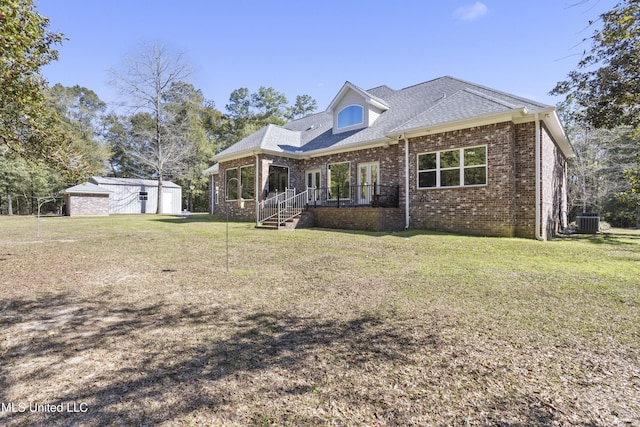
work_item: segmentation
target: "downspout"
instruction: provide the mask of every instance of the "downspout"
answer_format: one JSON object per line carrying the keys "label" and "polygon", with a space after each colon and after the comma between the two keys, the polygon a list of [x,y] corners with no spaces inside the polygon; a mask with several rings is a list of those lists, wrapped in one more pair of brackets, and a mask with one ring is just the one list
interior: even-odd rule
{"label": "downspout", "polygon": [[410,219],[409,210],[410,205],[409,198],[409,145],[408,140],[404,133],[400,137],[404,139],[405,145],[405,150],[404,148],[405,154],[405,230],[409,229],[409,223]]}
{"label": "downspout", "polygon": [[541,185],[540,181],[541,175],[541,134],[539,113],[536,111],[534,120],[535,124],[535,237],[537,240],[544,241],[547,239],[542,236],[541,229]]}
{"label": "downspout", "polygon": [[254,151],[255,161],[254,186],[255,211],[255,215],[256,227],[259,226],[259,182],[259,156]]}

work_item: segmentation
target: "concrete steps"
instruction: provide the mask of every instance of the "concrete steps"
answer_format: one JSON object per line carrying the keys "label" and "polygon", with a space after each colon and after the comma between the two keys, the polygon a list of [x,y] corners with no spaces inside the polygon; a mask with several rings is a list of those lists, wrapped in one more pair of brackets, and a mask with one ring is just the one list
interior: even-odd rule
{"label": "concrete steps", "polygon": [[[256,227],[258,228],[271,229],[290,230],[298,228],[312,227],[313,223],[313,216],[310,212],[304,211],[300,215],[295,217],[288,220],[278,228],[278,221],[274,219],[267,220]],[[311,225],[309,223],[311,219]]]}

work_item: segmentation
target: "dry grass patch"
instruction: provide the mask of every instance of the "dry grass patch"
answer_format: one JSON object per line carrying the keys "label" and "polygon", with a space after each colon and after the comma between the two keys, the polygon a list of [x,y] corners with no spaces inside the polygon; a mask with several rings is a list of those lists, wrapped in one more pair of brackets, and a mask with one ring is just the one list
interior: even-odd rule
{"label": "dry grass patch", "polygon": [[[226,224],[204,216],[187,219],[147,216],[94,219],[45,218],[36,240],[33,218],[0,218],[0,362],[0,401],[5,403],[0,422],[9,425],[577,425],[640,425],[640,284],[640,233],[611,234],[543,243],[519,239],[495,239],[411,232],[393,234],[355,233],[311,229],[281,232],[254,229],[251,224],[229,223],[229,272],[227,262]],[[58,413],[29,410],[34,403],[78,411]]]}

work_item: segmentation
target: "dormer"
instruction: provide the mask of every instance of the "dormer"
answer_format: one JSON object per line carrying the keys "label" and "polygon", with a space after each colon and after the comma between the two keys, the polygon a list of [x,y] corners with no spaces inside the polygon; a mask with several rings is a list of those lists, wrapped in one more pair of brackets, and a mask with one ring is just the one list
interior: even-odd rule
{"label": "dormer", "polygon": [[370,127],[380,115],[389,108],[381,99],[374,96],[352,84],[350,82],[346,82],[327,109],[332,112],[333,118],[333,134]]}

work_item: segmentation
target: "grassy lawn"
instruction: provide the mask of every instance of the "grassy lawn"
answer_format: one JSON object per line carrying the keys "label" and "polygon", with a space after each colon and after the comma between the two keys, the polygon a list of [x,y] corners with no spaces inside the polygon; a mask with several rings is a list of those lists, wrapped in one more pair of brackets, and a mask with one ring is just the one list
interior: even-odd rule
{"label": "grassy lawn", "polygon": [[112,216],[108,218],[43,218],[37,234],[36,218],[0,217],[0,404],[0,425],[363,425],[578,425],[585,426],[640,425],[640,232],[616,230],[598,236],[576,236],[555,241],[470,237],[414,231],[389,234],[319,230],[276,231],[255,229],[251,223],[222,223],[204,215],[188,219],[148,216]]}

